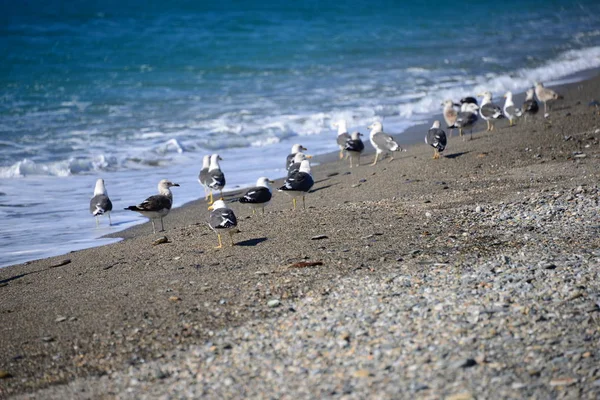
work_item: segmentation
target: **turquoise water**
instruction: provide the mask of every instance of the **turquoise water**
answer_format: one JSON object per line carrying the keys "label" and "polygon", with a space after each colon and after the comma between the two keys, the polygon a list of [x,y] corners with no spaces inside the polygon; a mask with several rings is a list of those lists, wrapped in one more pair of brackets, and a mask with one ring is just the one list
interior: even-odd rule
{"label": "turquoise water", "polygon": [[332,122],[343,117],[351,129],[364,131],[373,120],[383,120],[387,131],[398,133],[440,111],[440,100],[463,96],[485,88],[498,95],[507,90],[522,91],[536,80],[552,82],[571,74],[600,66],[600,2],[539,1],[402,3],[390,1],[304,2],[247,1],[189,2],[35,1],[1,2],[0,47],[4,56],[0,68],[0,217],[9,223],[0,228],[0,266],[102,243],[94,238],[144,220],[121,211],[114,212],[117,227],[97,229],[87,210],[96,177],[104,177],[116,208],[130,205],[154,193],[157,181],[164,177],[181,180],[182,188],[174,194],[176,205],[199,197],[202,193],[195,180],[204,153],[220,152],[225,160],[222,165],[232,187],[249,184],[261,175],[280,176],[281,161],[293,143],[303,143],[313,154],[336,150]]}

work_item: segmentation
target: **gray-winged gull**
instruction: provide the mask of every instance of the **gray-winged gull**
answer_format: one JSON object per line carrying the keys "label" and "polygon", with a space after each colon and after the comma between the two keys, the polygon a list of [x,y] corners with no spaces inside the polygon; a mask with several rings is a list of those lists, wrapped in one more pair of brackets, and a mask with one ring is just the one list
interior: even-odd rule
{"label": "gray-winged gull", "polygon": [[208,172],[207,185],[210,189],[209,200],[209,204],[214,203],[213,190],[218,190],[220,193],[220,199],[223,199],[222,191],[226,183],[225,176],[220,168],[219,161],[223,159],[217,154],[212,154],[210,157],[209,169]]}
{"label": "gray-winged gull", "polygon": [[494,120],[504,118],[501,108],[492,102],[492,94],[489,90],[477,95],[483,98],[480,108],[480,114],[483,119],[487,121],[487,131],[494,131]]}
{"label": "gray-winged gull", "polygon": [[463,129],[470,128],[472,138],[472,129],[478,119],[478,113],[479,107],[474,103],[463,103],[461,106],[461,111],[457,115],[456,123],[448,128],[459,128],[459,134],[462,138],[463,134]]}
{"label": "gray-winged gull", "polygon": [[[376,156],[373,163],[370,165],[375,165],[377,162],[380,154],[384,153],[384,156],[391,152],[398,151],[402,150],[398,144],[394,140],[391,136],[383,132],[383,127],[381,122],[377,121],[367,127],[371,129],[370,134],[370,141],[373,146],[376,150]],[[389,161],[389,162],[393,161],[394,157],[392,156]]]}
{"label": "gray-winged gull", "polygon": [[163,178],[158,184],[158,195],[151,196],[142,202],[134,206],[130,206],[124,209],[138,212],[151,220],[153,228],[153,233],[156,233],[154,219],[160,218],[161,224],[161,231],[164,231],[163,218],[165,216],[169,213],[172,206],[172,194],[169,188],[172,187],[177,187],[180,185]]}
{"label": "gray-winged gull", "polygon": [[446,147],[447,141],[446,134],[440,127],[440,121],[435,120],[428,132],[425,138],[425,142],[434,148],[434,154],[433,159],[439,159],[441,151],[442,153]]}
{"label": "gray-winged gull", "polygon": [[350,169],[356,160],[356,166],[360,166],[360,160],[361,154],[364,150],[364,144],[361,138],[362,134],[359,132],[353,132],[349,140],[347,140],[344,148],[349,156],[350,162]]}
{"label": "gray-winged gull", "polygon": [[513,95],[511,91],[507,91],[504,97],[506,100],[503,108],[504,114],[509,120],[509,125],[512,126],[514,125],[514,120],[518,117],[522,117],[522,110],[516,107],[513,101]]}
{"label": "gray-winged gull", "polygon": [[229,208],[227,206],[223,200],[217,200],[207,209],[211,210],[209,217],[209,227],[218,234],[218,246],[215,248],[222,248],[221,233],[228,233],[231,241],[231,245],[234,246],[232,234],[237,232],[237,219],[233,211]]}
{"label": "gray-winged gull", "polygon": [[296,197],[302,197],[303,201],[303,206],[305,209],[305,196],[315,183],[311,175],[310,161],[306,160],[301,162],[299,171],[287,177],[283,185],[277,190],[284,192],[292,197],[293,203],[293,209],[296,209]]}
{"label": "gray-winged gull", "polygon": [[311,159],[312,157],[311,155],[307,155],[301,152],[297,152],[294,156],[290,165],[288,169],[288,176],[299,171],[302,160],[303,161],[307,159]]}
{"label": "gray-winged gull", "polygon": [[343,153],[345,148],[346,141],[350,139],[350,135],[348,134],[346,120],[341,120],[336,123],[331,124],[337,128],[337,143],[340,149],[339,158],[342,159],[344,155]]}
{"label": "gray-winged gull", "polygon": [[100,225],[99,224],[99,216],[106,214],[109,220],[109,225],[112,225],[110,214],[112,210],[112,203],[108,196],[103,179],[97,179],[95,186],[93,198],[90,201],[90,213],[95,217],[96,221],[96,226]]}
{"label": "gray-winged gull", "polygon": [[208,173],[210,162],[210,155],[205,155],[203,158],[203,164],[198,176],[198,182],[203,186],[205,194],[205,200],[208,200],[208,194],[209,190],[208,185]]}
{"label": "gray-winged gull", "polygon": [[544,113],[547,114],[547,102],[564,98],[562,96],[553,90],[545,87],[541,82],[535,82],[535,93],[539,101],[544,102]]}
{"label": "gray-winged gull", "polygon": [[270,184],[274,183],[274,182],[265,177],[260,177],[257,181],[256,186],[249,188],[245,194],[238,201],[243,204],[247,204],[251,207],[254,215],[256,208],[261,208],[264,215],[264,208],[270,201],[272,197],[271,187]]}

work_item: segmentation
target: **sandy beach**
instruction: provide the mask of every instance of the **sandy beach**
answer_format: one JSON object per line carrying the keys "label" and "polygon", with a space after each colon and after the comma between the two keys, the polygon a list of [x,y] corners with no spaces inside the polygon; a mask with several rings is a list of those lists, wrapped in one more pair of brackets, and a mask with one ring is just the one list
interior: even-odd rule
{"label": "sandy beach", "polygon": [[[559,88],[565,99],[554,104],[551,115],[509,127],[506,119],[497,123],[497,130],[486,134],[481,120],[471,141],[452,136],[442,159],[432,161],[433,149],[423,143],[407,146],[407,152],[395,153],[395,161],[369,166],[374,154],[364,155],[359,168],[348,168],[347,160],[335,160],[336,154],[320,158],[312,170],[316,184],[306,199],[307,209],[291,210],[291,198],[278,192],[262,216],[236,202],[230,203],[240,222],[235,246],[216,250],[217,236],[208,228],[206,204],[201,200],[174,210],[165,219],[166,232],[154,235],[149,223],[116,234],[123,242],[0,269],[0,397],[60,399],[69,398],[349,398],[598,398],[600,394],[600,258],[599,239],[600,114],[587,103],[600,95],[600,76],[584,81]],[[398,139],[401,144],[422,141],[428,127],[420,125]],[[164,235],[168,243],[152,244]]]}

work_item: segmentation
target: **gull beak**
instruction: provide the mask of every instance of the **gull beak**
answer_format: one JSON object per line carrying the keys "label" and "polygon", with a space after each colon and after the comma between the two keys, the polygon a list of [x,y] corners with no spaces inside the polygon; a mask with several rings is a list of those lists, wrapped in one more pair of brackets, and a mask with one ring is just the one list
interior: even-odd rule
{"label": "gull beak", "polygon": [[480,93],[475,96],[479,97],[483,97],[484,96],[483,93]]}
{"label": "gull beak", "polygon": [[177,187],[181,186],[177,183],[172,183],[171,186]]}
{"label": "gull beak", "polygon": [[458,103],[453,103],[453,106],[459,107],[462,105]]}
{"label": "gull beak", "polygon": [[272,180],[268,180],[269,185],[270,184],[274,184],[276,182]]}
{"label": "gull beak", "polygon": [[506,94],[502,97],[507,98],[507,95]]}
{"label": "gull beak", "polygon": [[306,148],[302,146],[301,149],[303,151],[307,151],[307,148]]}
{"label": "gull beak", "polygon": [[311,155],[305,155],[306,160],[307,159],[310,159],[314,157]]}
{"label": "gull beak", "polygon": [[213,209],[214,211],[214,206],[212,205],[208,207],[208,210],[212,211]]}

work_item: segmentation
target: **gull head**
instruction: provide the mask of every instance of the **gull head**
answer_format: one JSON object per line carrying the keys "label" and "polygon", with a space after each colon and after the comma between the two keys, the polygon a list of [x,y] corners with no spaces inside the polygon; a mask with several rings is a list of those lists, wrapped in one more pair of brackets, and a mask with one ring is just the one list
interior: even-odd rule
{"label": "gull head", "polygon": [[272,184],[275,182],[265,177],[259,177],[257,181],[256,186],[261,187],[265,187],[269,189],[270,189],[270,184]]}
{"label": "gull head", "polygon": [[308,174],[312,173],[311,172],[310,162],[307,160],[303,160],[300,165],[299,172],[303,172]]}
{"label": "gull head", "polygon": [[507,91],[504,96],[507,100],[512,101],[512,99],[513,95],[511,91]]}
{"label": "gull head", "polygon": [[305,160],[308,159],[312,158],[312,156],[311,155],[307,155],[301,152],[297,153],[294,156],[293,162],[296,163],[300,163]]}
{"label": "gull head", "polygon": [[99,195],[107,195],[106,189],[105,187],[104,180],[102,179],[97,179],[95,186],[94,195],[94,196]]}
{"label": "gull head", "polygon": [[442,106],[447,109],[453,108],[455,104],[452,100],[448,99],[442,103]]}
{"label": "gull head", "polygon": [[212,205],[208,207],[208,210],[214,210],[224,208],[228,208],[223,200],[216,200]]}
{"label": "gull head", "polygon": [[361,136],[364,136],[359,132],[353,132],[351,135],[351,139],[354,140],[359,140]]}
{"label": "gull head", "polygon": [[345,120],[339,120],[339,121],[332,124],[333,128],[337,128],[338,134],[339,135],[345,133],[347,133],[347,125]]}
{"label": "gull head", "polygon": [[301,145],[299,144],[294,144],[291,149],[291,154],[295,154],[300,152],[303,151],[307,151],[307,149]]}
{"label": "gull head", "polygon": [[477,113],[477,112],[479,109],[478,105],[477,105],[473,103],[464,103],[462,106],[462,107],[461,111],[466,112],[473,113]]}
{"label": "gull head", "polygon": [[368,129],[371,129],[371,133],[383,132],[383,126],[381,122],[377,121],[368,126]]}
{"label": "gull head", "polygon": [[439,120],[435,120],[432,125],[431,129],[440,129],[440,122]]}
{"label": "gull head", "polygon": [[526,99],[529,100],[533,99],[534,94],[534,90],[533,88],[529,88],[526,92]]}
{"label": "gull head", "polygon": [[485,91],[477,95],[479,97],[483,97],[484,100],[492,100],[492,93],[489,91]]}

